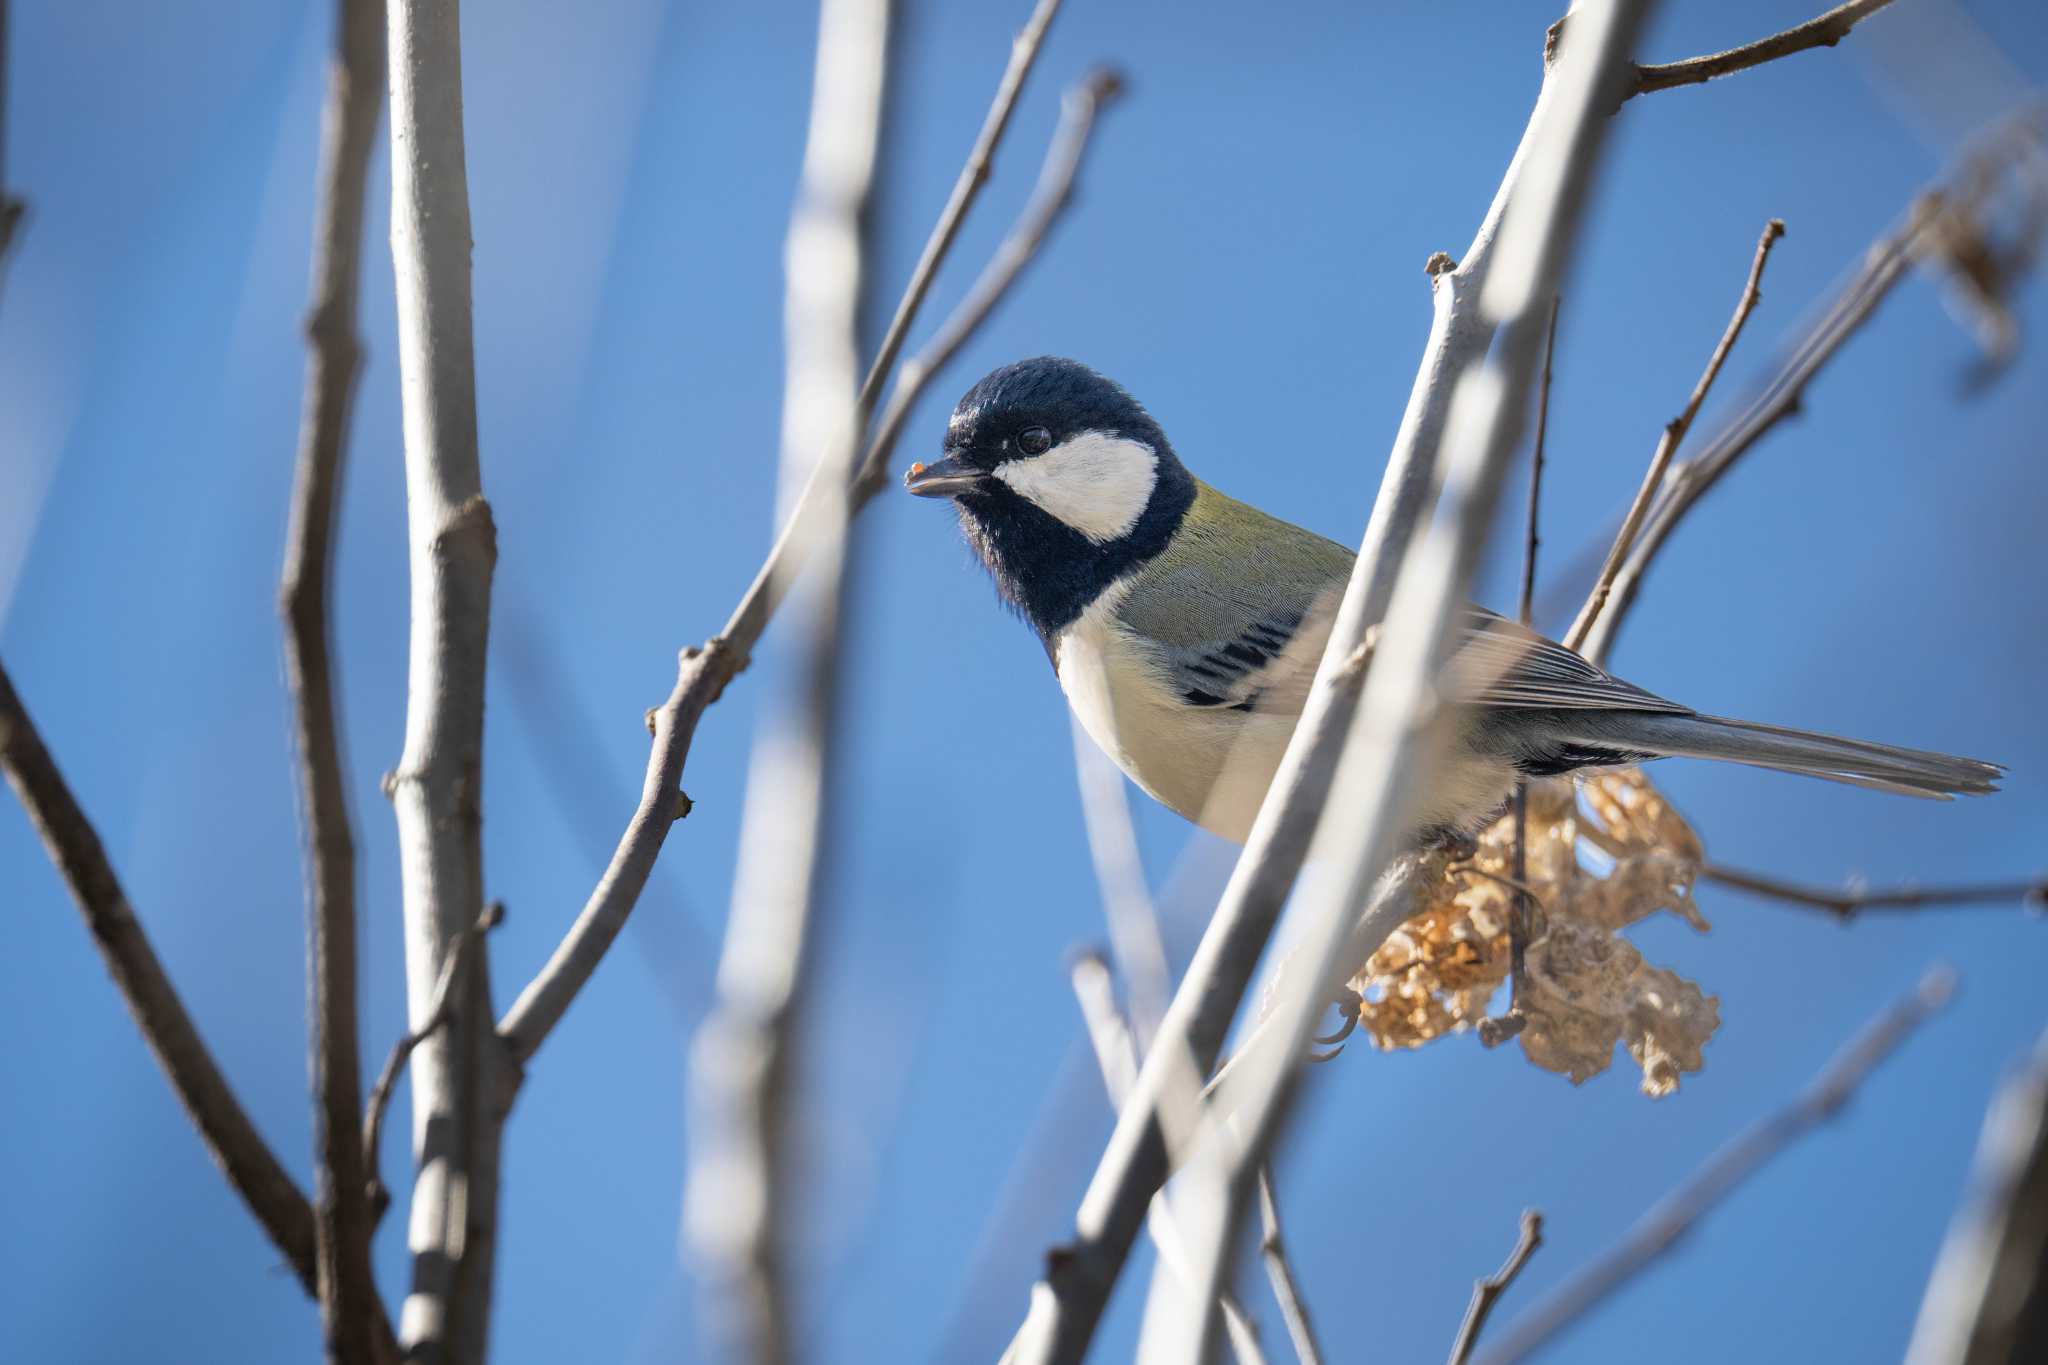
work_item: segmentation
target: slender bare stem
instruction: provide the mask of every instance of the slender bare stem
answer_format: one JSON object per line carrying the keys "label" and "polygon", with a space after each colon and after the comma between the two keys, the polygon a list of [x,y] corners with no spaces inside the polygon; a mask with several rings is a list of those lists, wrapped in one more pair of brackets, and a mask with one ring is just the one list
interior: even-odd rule
{"label": "slender bare stem", "polygon": [[79,909],[97,947],[140,1030],[217,1165],[263,1227],[309,1295],[318,1296],[315,1219],[311,1204],[271,1151],[228,1084],[168,978],[120,884],[96,832],[64,780],[18,696],[4,667],[0,667],[0,768],[15,791]]}
{"label": "slender bare stem", "polygon": [[380,1175],[381,1133],[396,1084],[413,1052],[430,1037],[453,1021],[455,1005],[454,984],[460,979],[467,956],[487,932],[503,921],[504,913],[502,902],[491,902],[473,926],[456,940],[446,959],[435,987],[432,1008],[423,1025],[402,1035],[394,1045],[369,1094],[362,1122],[360,1142],[365,1156],[365,1195],[372,1224],[381,1219],[390,1202],[390,1193]]}
{"label": "slender bare stem", "polygon": [[1259,1169],[1257,1190],[1262,1228],[1261,1255],[1287,1331],[1301,1365],[1321,1365],[1324,1358],[1304,1297],[1286,1251],[1277,1198],[1274,1190],[1270,1162]]}
{"label": "slender bare stem", "polygon": [[1849,0],[1818,17],[1755,42],[1725,51],[1670,63],[1636,67],[1633,83],[1623,98],[1684,86],[1699,84],[1815,48],[1834,46],[1862,21],[1889,5],[1893,0]]}
{"label": "slender bare stem", "polygon": [[[1518,619],[1523,626],[1531,626],[1540,546],[1541,491],[1545,463],[1556,336],[1561,297],[1553,296],[1545,339],[1527,505],[1525,545],[1518,601]],[[1525,983],[1526,948],[1533,936],[1531,897],[1517,891],[1510,916],[1511,1000],[1509,1015],[1502,1025],[1481,1033],[1490,1046],[1520,1031]],[[1515,882],[1526,884],[1527,780],[1518,780],[1513,798],[1514,833],[1511,872]]]}
{"label": "slender bare stem", "polygon": [[1508,1258],[1499,1271],[1475,1282],[1473,1294],[1459,1328],[1449,1359],[1449,1365],[1465,1365],[1470,1360],[1479,1336],[1494,1309],[1542,1243],[1543,1214],[1533,1209],[1524,1211],[1521,1216],[1517,1240]]}
{"label": "slender bare stem", "polygon": [[1845,923],[1870,910],[1914,910],[1972,905],[2026,905],[2038,910],[2048,910],[2048,879],[1873,889],[1854,885],[1840,888],[1815,887],[1709,862],[1700,868],[1700,877],[1753,895],[1825,911]]}
{"label": "slender bare stem", "polygon": [[369,1258],[372,1228],[362,1136],[354,841],[350,821],[332,652],[329,604],[333,544],[354,392],[362,361],[357,321],[367,171],[384,97],[385,19],[383,0],[339,0],[325,106],[307,336],[310,347],[280,597],[299,758],[300,802],[307,858],[310,1055],[315,1108],[316,1231],[323,1326],[330,1361],[367,1361],[392,1338]]}
{"label": "slender bare stem", "polygon": [[1005,134],[1026,79],[1035,64],[1050,25],[1061,6],[1061,0],[1038,0],[1023,28],[1012,42],[1011,54],[984,122],[916,265],[862,385],[859,400],[863,428],[881,393],[882,385],[894,369],[918,313],[973,204],[992,173],[994,155]]}
{"label": "slender bare stem", "polygon": [[[823,497],[806,496],[721,634],[703,645],[682,650],[676,684],[667,700],[648,717],[654,738],[639,805],[594,892],[552,956],[507,1012],[499,1029],[520,1063],[530,1059],[595,970],[630,915],[680,807],[676,799],[696,724],[746,663],[781,598],[772,588],[806,550],[797,530],[808,525]],[[989,266],[931,343],[904,365],[867,447],[850,498],[857,511],[887,484],[883,475],[914,402],[1007,293],[1067,207],[1099,111],[1116,87],[1113,76],[1096,74],[1071,93],[1034,196]]]}
{"label": "slender bare stem", "polygon": [[823,0],[802,181],[786,245],[786,355],[780,484],[789,501],[809,478],[825,493],[805,548],[815,570],[812,590],[795,605],[793,686],[771,695],[756,738],[747,785],[738,863],[712,1012],[695,1036],[690,1058],[691,1146],[686,1195],[686,1228],[707,1282],[705,1299],[722,1358],[776,1365],[791,1358],[793,1325],[786,1282],[786,1211],[796,1011],[804,983],[830,831],[827,791],[835,769],[839,678],[846,593],[853,564],[851,476],[862,445],[857,328],[869,265],[868,204],[880,141],[892,17],[890,0]]}
{"label": "slender bare stem", "polygon": [[[397,769],[385,781],[397,818],[404,918],[409,1029],[420,1033],[436,1008],[437,983],[455,944],[484,908],[481,844],[482,750],[488,632],[496,543],[492,512],[483,495],[477,433],[471,291],[471,236],[463,123],[458,0],[390,0],[389,52],[393,186],[391,234],[396,285],[412,593],[405,744]],[[496,1237],[501,1123],[517,1087],[517,1069],[492,1030],[487,951],[468,954],[454,983],[455,1019],[417,1047],[409,1065],[417,1168],[409,1227],[412,1279],[399,1335],[408,1355],[460,1365],[478,1365],[486,1356]]]}
{"label": "slender bare stem", "polygon": [[1339,744],[1356,710],[1359,688],[1339,685],[1373,626],[1386,616],[1402,556],[1436,501],[1436,458],[1459,379],[1483,363],[1498,330],[1498,312],[1481,307],[1504,212],[1523,171],[1552,86],[1547,77],[1544,94],[1462,264],[1452,265],[1441,252],[1428,263],[1435,303],[1432,327],[1355,567],[1303,713],[1228,887],[1173,1001],[1078,1211],[1073,1238],[1048,1257],[1046,1276],[1033,1288],[1028,1315],[1010,1346],[1009,1358],[1022,1362],[1078,1361],[1084,1354],[1155,1192],[1168,1175],[1168,1151],[1159,1118],[1189,1057],[1202,1069],[1212,1068],[1308,850],[1318,815],[1327,804]]}
{"label": "slender bare stem", "polygon": [[1503,1342],[1482,1354],[1484,1365],[1504,1365],[1527,1358],[1656,1262],[1745,1181],[1799,1139],[1839,1115],[1864,1081],[1919,1027],[1946,1005],[1954,990],[1955,973],[1943,966],[1929,970],[1912,992],[1873,1020],[1826,1066],[1791,1104],[1756,1124],[1711,1156],[1701,1167],[1641,1217],[1614,1247],[1603,1253],[1512,1326]]}
{"label": "slender bare stem", "polygon": [[1609,596],[1678,450],[1760,298],[1760,281],[1771,251],[1786,230],[1782,220],[1771,219],[1760,236],[1745,285],[1735,309],[1681,413],[1666,424],[1640,486],[1585,604],[1563,641],[1571,649],[1580,649],[1608,601]]}
{"label": "slender bare stem", "polygon": [[[1122,1108],[1137,1076],[1139,1054],[1134,1033],[1117,1009],[1108,963],[1097,953],[1081,953],[1070,964],[1070,978],[1113,1111]],[[1244,1365],[1264,1361],[1250,1318],[1233,1293],[1226,1289],[1219,1302],[1233,1350]],[[1184,1266],[1185,1252],[1169,1205],[1163,1193],[1155,1197],[1148,1211],[1148,1229],[1160,1255]]]}
{"label": "slender bare stem", "polygon": [[1795,339],[1781,363],[1748,406],[1697,455],[1675,464],[1612,588],[1610,598],[1581,645],[1581,652],[1596,663],[1606,661],[1652,563],[1682,520],[1734,465],[1780,423],[1803,411],[1806,389],[1921,260],[1942,255],[1955,241],[1973,238],[1972,222],[2013,182],[2013,172],[2038,166],[2042,153],[2038,111],[2029,110],[2002,121],[1986,133],[1947,182],[1917,196],[1902,222],[1882,235],[1865,253],[1857,270],[1816,321]]}

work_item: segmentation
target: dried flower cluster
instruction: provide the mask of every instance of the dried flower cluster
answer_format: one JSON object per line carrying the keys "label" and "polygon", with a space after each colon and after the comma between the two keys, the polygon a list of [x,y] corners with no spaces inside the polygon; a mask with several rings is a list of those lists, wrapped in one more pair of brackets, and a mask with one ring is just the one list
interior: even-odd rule
{"label": "dried flower cluster", "polygon": [[[1531,784],[1526,823],[1525,883],[1536,901],[1535,925],[1525,958],[1522,1047],[1534,1064],[1582,1082],[1610,1066],[1616,1044],[1625,1044],[1642,1070],[1644,1093],[1659,1098],[1676,1090],[1681,1074],[1702,1068],[1701,1049],[1718,1025],[1718,1001],[1673,972],[1647,964],[1620,931],[1659,910],[1680,915],[1701,932],[1709,928],[1693,900],[1693,882],[1704,856],[1699,839],[1638,768],[1607,770],[1584,780],[1554,779]],[[1358,1023],[1381,1048],[1416,1047],[1477,1024],[1511,969],[1509,918],[1513,902],[1514,820],[1506,815],[1483,833],[1472,858],[1447,863],[1429,907],[1394,932],[1351,984],[1361,998]]]}

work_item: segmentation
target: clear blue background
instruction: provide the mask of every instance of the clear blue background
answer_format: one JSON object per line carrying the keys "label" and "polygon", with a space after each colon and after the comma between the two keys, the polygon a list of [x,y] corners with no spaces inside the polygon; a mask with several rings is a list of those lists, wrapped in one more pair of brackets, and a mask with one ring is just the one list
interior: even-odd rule
{"label": "clear blue background", "polygon": [[[301,882],[275,594],[304,360],[300,336],[330,4],[31,0],[14,6],[6,174],[34,208],[0,302],[0,648],[209,1041],[287,1165],[308,1180]],[[511,911],[491,943],[502,1002],[537,968],[586,894],[638,791],[643,710],[668,692],[676,648],[716,630],[768,544],[778,416],[781,239],[800,152],[815,18],[808,6],[471,3],[466,63],[483,458],[502,536],[485,791],[488,884]],[[1782,1099],[1935,957],[1959,966],[1964,993],[1828,1130],[1785,1157],[1556,1354],[1575,1361],[1894,1358],[1902,1346],[1995,1080],[2048,1021],[2048,926],[2007,908],[1835,923],[1708,891],[1712,936],[1650,924],[1637,941],[1722,998],[1707,1070],[1662,1104],[1640,1098],[1626,1062],[1581,1089],[1464,1037],[1409,1056],[1352,1052],[1314,1076],[1280,1179],[1298,1265],[1335,1359],[1440,1360],[1474,1277],[1499,1263],[1523,1205],[1546,1209],[1550,1238],[1507,1307],[1526,1306],[1741,1125]],[[1124,379],[1212,482],[1341,540],[1357,540],[1429,318],[1424,257],[1467,244],[1534,97],[1545,12],[1518,6],[1069,3],[936,303],[953,301],[1027,192],[1064,83],[1100,57],[1127,65],[1133,93],[1106,121],[1077,206],[1019,290],[919,412],[899,462],[930,454],[951,398],[994,363],[1051,350]],[[989,1359],[1014,1324],[1041,1248],[1065,1227],[1109,1120],[1082,1053],[1062,955],[1103,933],[1071,781],[1066,713],[1035,641],[999,612],[942,510],[892,495],[875,506],[853,644],[853,743],[837,791],[848,837],[810,993],[802,1241],[804,1341],[821,1360]],[[1671,763],[1659,775],[1722,860],[1813,880],[2002,877],[2042,870],[2048,795],[2043,345],[1980,401],[1958,396],[1971,346],[1915,281],[1669,548],[1615,661],[1627,677],[1711,710],[2001,759],[2014,769],[2003,796],[1939,807],[1731,768]],[[1545,545],[1559,574],[1612,522],[1724,322],[1765,218],[1789,222],[1729,396],[1977,122],[2048,71],[2048,21],[2030,0],[1904,1],[1836,50],[1629,105],[1561,326]],[[1,810],[0,1167],[10,1173],[0,1271],[0,1349],[14,1359],[311,1360],[317,1316],[191,1134],[25,821]],[[697,802],[618,949],[534,1064],[509,1129],[495,1346],[505,1362],[691,1359],[701,1338],[678,1242],[682,1065],[725,903],[758,677],[745,678],[704,722],[685,783]],[[376,782],[400,750],[407,600],[385,157],[378,153],[362,304],[369,355],[345,496],[336,613],[361,870],[367,1070],[402,1028],[393,824]],[[972,139],[1026,2],[909,5],[879,267],[894,292]],[[1717,49],[1807,17],[1818,0],[1665,6],[1646,59]],[[1156,881],[1176,868],[1184,940],[1219,885],[1228,853],[1141,800],[1141,832]],[[394,1304],[404,1282],[401,1208],[381,1229],[377,1262]],[[1139,1295],[1124,1291],[1100,1355],[1127,1355]],[[1512,602],[1507,553],[1481,595]],[[2048,332],[2048,295],[2034,291],[2022,320]]]}

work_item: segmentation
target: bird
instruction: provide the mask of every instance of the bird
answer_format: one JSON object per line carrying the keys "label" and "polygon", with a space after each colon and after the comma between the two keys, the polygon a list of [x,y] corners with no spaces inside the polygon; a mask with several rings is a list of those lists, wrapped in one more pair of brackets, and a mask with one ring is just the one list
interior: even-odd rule
{"label": "bird", "polygon": [[[999,367],[976,383],[954,407],[937,461],[912,465],[904,480],[910,494],[953,502],[966,540],[992,577],[999,596],[1037,634],[1080,726],[1145,793],[1205,829],[1243,844],[1302,712],[1356,556],[1346,547],[1215,490],[1188,470],[1154,417],[1120,385],[1074,360],[1044,355]],[[1467,604],[1444,689],[1460,710],[1457,737],[1414,806],[1409,833],[1418,843],[1467,841],[1500,814],[1519,781],[1669,757],[1718,759],[1932,799],[1994,791],[2004,768],[1976,760],[1707,715],[1617,678],[1572,650],[1480,606]]]}

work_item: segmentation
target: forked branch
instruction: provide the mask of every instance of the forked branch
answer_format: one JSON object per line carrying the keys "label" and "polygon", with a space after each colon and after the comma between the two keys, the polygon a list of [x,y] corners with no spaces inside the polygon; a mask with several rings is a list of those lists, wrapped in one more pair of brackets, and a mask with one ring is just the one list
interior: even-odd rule
{"label": "forked branch", "polygon": [[[519,1062],[530,1059],[593,973],[635,906],[678,810],[676,798],[697,723],[746,663],[781,599],[782,587],[799,563],[823,494],[815,488],[801,503],[720,636],[682,651],[676,684],[668,699],[647,718],[654,737],[640,803],[597,887],[554,954],[505,1014],[499,1028]],[[1033,196],[987,269],[931,342],[904,365],[864,453],[850,498],[856,511],[885,487],[888,465],[913,403],[1007,294],[1069,204],[1097,116],[1120,87],[1113,72],[1096,72],[1071,91]]]}
{"label": "forked branch", "polygon": [[381,111],[386,64],[383,0],[339,0],[324,115],[307,339],[310,345],[280,597],[299,763],[299,801],[307,863],[310,1050],[314,1112],[318,1261],[323,1327],[332,1361],[368,1361],[392,1338],[372,1271],[369,1245],[374,1219],[368,1200],[361,1124],[355,862],[331,643],[329,600],[334,538],[354,393],[363,360],[357,322],[367,169]]}

